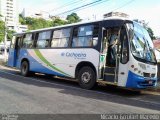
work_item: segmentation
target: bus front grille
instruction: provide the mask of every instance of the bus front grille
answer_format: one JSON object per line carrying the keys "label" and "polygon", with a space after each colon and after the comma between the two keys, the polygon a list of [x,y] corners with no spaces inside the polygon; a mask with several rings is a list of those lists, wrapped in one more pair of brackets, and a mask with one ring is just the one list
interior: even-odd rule
{"label": "bus front grille", "polygon": [[149,78],[147,77],[151,78],[149,77],[153,78],[157,75],[156,74],[146,73],[144,71],[143,76]]}

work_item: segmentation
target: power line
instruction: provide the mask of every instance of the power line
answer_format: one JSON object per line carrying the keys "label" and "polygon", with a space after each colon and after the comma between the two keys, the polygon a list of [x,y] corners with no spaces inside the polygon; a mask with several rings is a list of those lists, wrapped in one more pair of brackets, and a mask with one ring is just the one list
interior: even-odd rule
{"label": "power line", "polygon": [[130,4],[136,0],[131,0],[127,2],[121,6],[111,11],[112,12],[122,8]]}
{"label": "power line", "polygon": [[[72,10],[65,11],[61,13],[55,15],[53,16],[57,16],[65,14],[71,12],[78,11],[79,10],[88,8],[102,3],[105,2],[110,1],[108,0],[96,0],[96,1],[88,3],[84,5],[80,6],[76,8],[70,9]],[[136,0],[131,0],[121,6],[111,11],[112,12],[116,10],[120,9],[128,5],[129,4],[130,4],[134,1]],[[74,2],[73,2],[69,4],[68,5],[68,6],[79,2],[81,1],[76,1]],[[62,7],[57,7],[60,8]],[[82,1],[83,1],[84,0],[82,0]],[[63,4],[63,6],[64,6],[64,5]]]}
{"label": "power line", "polygon": [[[95,4],[97,5],[98,4],[102,3],[102,2],[105,2],[110,0],[105,0],[105,1],[102,0],[96,0],[97,1],[91,2],[91,3],[87,3],[88,4],[83,5],[76,8],[73,8],[73,9],[63,12],[56,15],[55,16],[59,16],[59,15],[62,15],[71,12],[80,10],[80,9],[88,6],[88,7],[91,7],[91,6],[95,5]],[[96,4],[96,3],[98,3]]]}
{"label": "power line", "polygon": [[84,1],[85,0],[82,0],[78,1],[80,0],[77,1],[73,0],[73,1],[66,4],[64,4],[60,6],[49,11],[49,12],[56,11],[58,10],[56,9],[61,9],[74,4]]}

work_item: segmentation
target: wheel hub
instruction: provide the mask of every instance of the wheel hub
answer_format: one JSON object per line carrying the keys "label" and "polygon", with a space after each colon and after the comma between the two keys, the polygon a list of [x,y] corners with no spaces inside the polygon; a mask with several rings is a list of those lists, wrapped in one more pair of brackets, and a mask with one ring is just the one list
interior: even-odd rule
{"label": "wheel hub", "polygon": [[84,83],[88,83],[91,79],[91,74],[89,72],[85,72],[83,73],[81,78]]}

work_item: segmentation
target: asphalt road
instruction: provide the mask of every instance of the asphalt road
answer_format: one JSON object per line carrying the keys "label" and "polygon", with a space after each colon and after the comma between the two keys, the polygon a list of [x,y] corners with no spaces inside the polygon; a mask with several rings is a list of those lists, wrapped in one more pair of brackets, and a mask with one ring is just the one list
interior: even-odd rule
{"label": "asphalt road", "polygon": [[99,85],[98,87],[93,90],[86,90],[79,88],[78,83],[73,81],[66,80],[58,78],[48,77],[44,75],[36,75],[31,77],[25,78],[20,75],[19,71],[6,68],[7,67],[0,66],[0,113],[7,113],[18,114],[16,113],[25,114],[54,114],[93,114],[116,113],[147,113],[160,114],[160,94],[153,94],[147,93],[131,91],[120,88],[113,86],[103,86]]}

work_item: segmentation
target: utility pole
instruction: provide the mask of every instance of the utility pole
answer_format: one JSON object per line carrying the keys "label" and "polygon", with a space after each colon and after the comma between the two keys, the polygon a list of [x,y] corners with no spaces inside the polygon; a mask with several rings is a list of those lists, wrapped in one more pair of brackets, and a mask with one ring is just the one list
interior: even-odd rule
{"label": "utility pole", "polygon": [[5,19],[5,26],[4,30],[5,28],[4,35],[4,62],[7,62],[7,29],[6,16]]}

